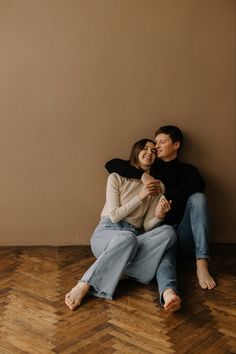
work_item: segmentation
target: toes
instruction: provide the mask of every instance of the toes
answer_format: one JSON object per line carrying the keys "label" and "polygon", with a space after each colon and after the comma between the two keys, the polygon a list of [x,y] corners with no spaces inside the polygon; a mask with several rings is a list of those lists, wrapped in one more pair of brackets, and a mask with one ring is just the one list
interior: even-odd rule
{"label": "toes", "polygon": [[67,293],[65,297],[66,300],[69,300],[70,298],[70,293]]}
{"label": "toes", "polygon": [[178,311],[180,308],[180,302],[172,302],[174,303],[169,304],[166,306],[164,306],[165,310],[173,312]]}
{"label": "toes", "polygon": [[178,297],[177,296],[173,297],[169,302],[168,300],[164,306],[164,309],[168,311],[175,312],[173,311],[178,311],[180,309],[181,305],[181,299]]}
{"label": "toes", "polygon": [[70,296],[70,294],[68,293],[65,298],[65,302],[68,307],[72,306],[75,302],[74,301]]}
{"label": "toes", "polygon": [[73,303],[71,299],[66,299],[65,302],[67,306],[71,306]]}
{"label": "toes", "polygon": [[71,304],[68,306],[70,310],[73,310],[74,308],[74,304]]}
{"label": "toes", "polygon": [[213,281],[212,280],[209,284],[208,288],[211,289],[213,289],[216,285],[217,284]]}
{"label": "toes", "polygon": [[202,289],[207,289],[208,287],[208,286],[205,282],[201,282],[199,283]]}
{"label": "toes", "polygon": [[77,306],[76,302],[72,300],[68,301],[65,302],[68,307],[70,310],[74,310]]}
{"label": "toes", "polygon": [[70,294],[68,294],[65,296],[65,300],[68,301],[68,302],[72,300],[70,296]]}
{"label": "toes", "polygon": [[70,294],[67,294],[65,298],[65,304],[67,305],[70,310],[74,310],[80,305],[80,301],[74,300],[76,299],[71,298]]}
{"label": "toes", "polygon": [[213,289],[216,285],[215,281],[212,278],[212,280],[210,279],[208,280],[200,280],[199,283],[202,289],[209,289],[209,290]]}

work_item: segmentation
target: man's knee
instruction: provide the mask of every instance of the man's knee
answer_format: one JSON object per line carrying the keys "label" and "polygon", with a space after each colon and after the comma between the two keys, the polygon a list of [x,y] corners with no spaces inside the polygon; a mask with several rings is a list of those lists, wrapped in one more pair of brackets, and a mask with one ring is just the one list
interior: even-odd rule
{"label": "man's knee", "polygon": [[205,194],[203,193],[197,192],[199,193],[196,193],[192,194],[189,198],[190,204],[191,202],[192,207],[201,207],[207,204],[207,202]]}

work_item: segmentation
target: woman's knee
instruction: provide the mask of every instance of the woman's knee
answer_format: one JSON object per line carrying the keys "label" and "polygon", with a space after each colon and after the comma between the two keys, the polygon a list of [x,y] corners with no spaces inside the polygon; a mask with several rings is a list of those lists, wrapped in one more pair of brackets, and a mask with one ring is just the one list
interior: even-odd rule
{"label": "woman's knee", "polygon": [[151,235],[150,239],[154,241],[155,238],[158,242],[161,242],[168,239],[173,241],[173,243],[177,240],[177,236],[175,230],[172,226],[168,225],[163,225],[161,226],[156,228],[151,231]]}
{"label": "woman's knee", "polygon": [[134,233],[127,231],[128,232],[124,231],[118,234],[117,233],[116,242],[117,240],[119,244],[120,243],[125,247],[129,247],[134,248],[138,247],[138,243],[136,235]]}
{"label": "woman's knee", "polygon": [[136,235],[131,232],[126,232],[122,235],[120,235],[120,237],[119,241],[121,249],[123,249],[126,253],[126,251],[130,252],[130,259],[132,259],[135,255],[137,251],[138,247],[138,243]]}
{"label": "woman's knee", "polygon": [[165,238],[168,238],[172,243],[173,245],[177,240],[177,235],[174,228],[172,226],[168,225],[163,225],[162,228],[163,228],[162,232],[165,233]]}

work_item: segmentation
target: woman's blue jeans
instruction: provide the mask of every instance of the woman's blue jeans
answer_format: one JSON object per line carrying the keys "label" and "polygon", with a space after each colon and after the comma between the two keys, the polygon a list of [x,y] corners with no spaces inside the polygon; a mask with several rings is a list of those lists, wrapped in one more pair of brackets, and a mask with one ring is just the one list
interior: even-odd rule
{"label": "woman's blue jeans", "polygon": [[[196,259],[205,258],[209,258],[208,243],[208,235],[209,231],[208,224],[208,210],[206,198],[203,193],[195,193],[188,198],[183,218],[179,225],[174,226],[177,233],[177,244],[170,249],[166,251],[157,270],[156,276],[161,296],[167,288],[172,288],[177,294],[176,256],[176,255],[181,256],[195,254]],[[161,301],[163,304],[163,300],[161,297]]]}
{"label": "woman's blue jeans", "polygon": [[80,281],[87,282],[90,286],[90,293],[96,296],[108,299],[112,299],[118,283],[123,272],[135,279],[139,282],[145,284],[149,282],[155,277],[157,269],[165,251],[171,247],[176,241],[176,234],[174,228],[168,225],[163,225],[141,234],[135,227],[127,222],[123,221],[113,224],[109,218],[102,218],[94,232],[91,239],[91,245],[92,251],[97,259],[86,272]]}

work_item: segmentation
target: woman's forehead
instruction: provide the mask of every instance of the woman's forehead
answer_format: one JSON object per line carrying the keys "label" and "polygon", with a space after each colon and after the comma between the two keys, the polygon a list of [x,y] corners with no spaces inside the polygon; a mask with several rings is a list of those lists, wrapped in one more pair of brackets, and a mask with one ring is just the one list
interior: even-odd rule
{"label": "woman's forehead", "polygon": [[155,144],[151,142],[146,142],[145,147],[152,147],[150,148],[155,147]]}

